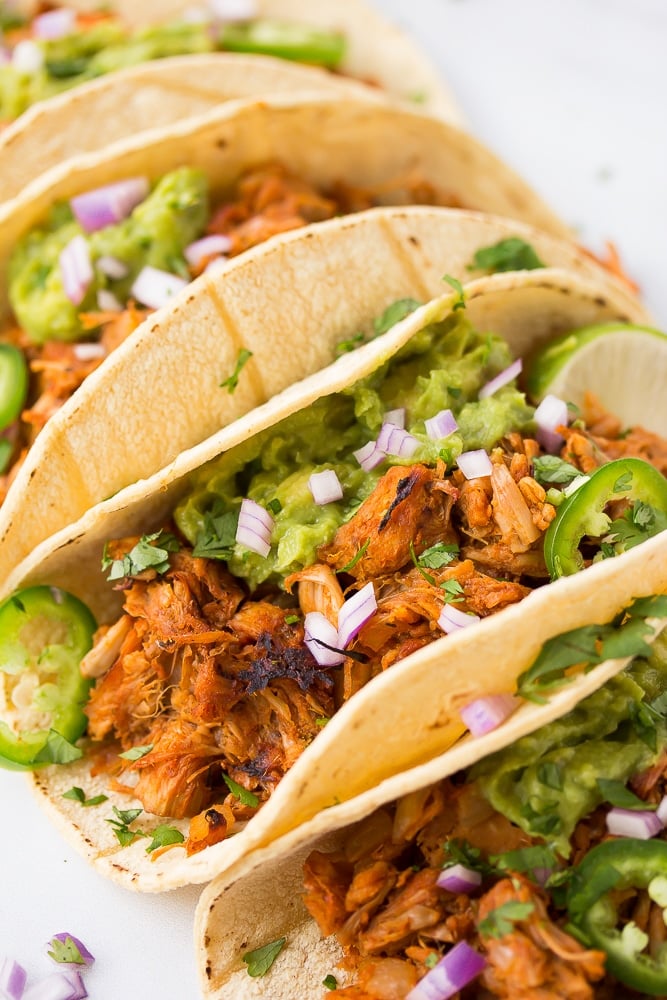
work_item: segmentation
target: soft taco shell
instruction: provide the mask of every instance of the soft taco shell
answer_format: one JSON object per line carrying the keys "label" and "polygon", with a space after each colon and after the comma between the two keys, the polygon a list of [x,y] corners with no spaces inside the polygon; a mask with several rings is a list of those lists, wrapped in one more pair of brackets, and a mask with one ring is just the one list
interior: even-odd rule
{"label": "soft taco shell", "polygon": [[[608,621],[634,597],[658,592],[664,581],[665,539],[658,537],[622,556],[532,593],[521,603],[483,621],[479,626],[433,643],[374,679],[335,715],[293,767],[269,801],[240,834],[187,859],[178,848],[151,863],[140,843],[121,850],[101,811],[85,810],[61,796],[72,784],[87,788],[89,796],[102,789],[100,778],[92,778],[86,759],[64,768],[47,768],[34,776],[35,787],[52,816],[77,847],[104,873],[138,890],[154,891],[207,880],[251,851],[269,843],[336,803],[363,794],[384,779],[444,752],[462,733],[457,708],[482,694],[512,689],[519,673],[534,659],[543,641],[564,630],[595,621]],[[106,621],[113,620],[119,595],[110,592],[98,565],[105,540],[154,530],[188,486],[187,474],[208,460],[322,396],[339,390],[371,372],[425,324],[450,313],[454,301],[449,295],[424,306],[389,332],[239,419],[147,481],[131,487],[84,516],[78,524],[40,546],[9,580],[11,588],[38,582],[60,586],[81,596]],[[558,270],[494,276],[471,283],[467,290],[467,311],[474,325],[503,335],[518,355],[550,339],[555,333],[619,315],[594,285]],[[132,800],[110,793],[109,806],[131,807]],[[518,633],[523,636],[519,649],[511,640]]]}
{"label": "soft taco shell", "polygon": [[[108,149],[113,143],[171,125],[181,119],[205,113],[227,101],[270,96],[283,92],[328,93],[378,101],[385,100],[383,92],[357,82],[319,69],[268,57],[223,53],[168,58],[121,70],[34,105],[0,133],[0,159],[2,166],[0,197],[3,201],[16,197],[37,177],[74,156]],[[90,121],[104,122],[104,128],[89,128]]]}
{"label": "soft taco shell", "polygon": [[[630,659],[608,660],[589,673],[577,676],[567,687],[555,693],[545,705],[523,704],[504,725],[479,738],[465,737],[450,750],[425,763],[386,780],[361,796],[320,813],[310,822],[249,855],[205,888],[196,909],[194,937],[201,992],[205,1000],[249,1000],[267,996],[279,1000],[322,1000],[322,979],[334,971],[341,988],[345,982],[345,972],[336,967],[343,954],[334,937],[324,939],[302,901],[304,861],[313,850],[332,852],[350,838],[350,827],[386,803],[449,777],[567,713],[629,664]],[[267,976],[252,979],[241,959],[243,953],[286,935],[288,943]],[[491,678],[493,665],[490,661],[483,670]],[[656,634],[667,624],[664,620],[657,624]]]}
{"label": "soft taco shell", "polygon": [[[461,115],[453,95],[436,68],[408,35],[362,0],[319,0],[315,3],[304,4],[301,0],[257,0],[257,17],[293,22],[324,29],[341,31],[347,41],[346,55],[340,68],[342,73],[374,84],[395,97],[418,102],[428,111],[454,122],[461,122]],[[185,0],[115,0],[109,6],[127,23],[133,26],[144,26],[176,19],[193,4]],[[99,9],[99,0],[67,0],[67,6],[83,11]],[[16,6],[22,11],[33,12],[37,5],[29,0],[19,0]]]}
{"label": "soft taco shell", "polygon": [[[220,272],[205,274],[149,319],[92,374],[37,438],[0,512],[0,579],[42,540],[121,488],[152,474],[184,450],[332,359],[336,344],[382,311],[391,297],[412,296],[423,301],[441,292],[444,272],[467,281],[474,250],[515,234],[532,243],[543,261],[598,280],[602,298],[623,318],[640,323],[648,318],[640,303],[581,250],[531,229],[428,209],[337,219],[284,236],[235,259]],[[6,275],[10,251],[20,237],[45,217],[52,202],[120,178],[145,174],[154,179],[185,163],[200,167],[210,176],[213,195],[221,196],[248,168],[275,158],[321,189],[340,179],[373,188],[407,174],[425,179],[451,203],[520,218],[558,235],[565,229],[530,189],[481,145],[443,121],[384,105],[321,98],[296,101],[285,96],[266,102],[242,104],[177,126],[148,143],[133,141],[115,146],[113,153],[91,155],[53,170],[0,212],[0,323],[9,317]],[[220,380],[233,369],[242,346],[254,352],[234,395],[220,390]],[[22,514],[28,506],[34,512],[28,521]]]}

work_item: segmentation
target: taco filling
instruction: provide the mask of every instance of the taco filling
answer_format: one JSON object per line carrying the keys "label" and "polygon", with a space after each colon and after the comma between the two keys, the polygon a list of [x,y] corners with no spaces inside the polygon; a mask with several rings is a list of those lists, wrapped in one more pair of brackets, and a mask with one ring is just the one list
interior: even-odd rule
{"label": "taco filling", "polygon": [[345,956],[327,979],[323,996],[353,1000],[441,1000],[452,997],[558,1000],[584,1000],[635,995],[665,995],[667,988],[665,909],[667,862],[667,756],[667,640],[659,636],[647,658],[642,657],[567,714],[464,771],[382,808],[348,832],[337,852],[312,851],[304,865],[304,902],[325,937],[335,933]]}
{"label": "taco filling", "polygon": [[147,178],[134,178],[91,191],[54,206],[44,224],[27,234],[13,250],[9,268],[9,298],[18,326],[6,329],[0,337],[0,494],[1,503],[32,441],[53,413],[64,404],[92,371],[139,326],[152,310],[160,307],[203,271],[274,236],[318,221],[384,204],[447,203],[456,208],[455,199],[438,193],[417,177],[401,178],[372,191],[339,183],[324,193],[275,162],[247,171],[216,205],[210,205],[207,179],[201,171],[184,167],[167,174],[151,190]]}
{"label": "taco filling", "polygon": [[[236,831],[264,800],[334,712],[371,678],[425,645],[507,607],[557,576],[623,551],[666,527],[667,483],[663,476],[665,441],[636,428],[625,433],[608,415],[593,411],[593,425],[558,423],[547,438],[552,454],[537,441],[546,434],[540,415],[514,384],[517,367],[500,337],[473,329],[463,310],[454,310],[445,320],[423,328],[386,364],[345,391],[323,398],[231,450],[196,472],[169,525],[158,526],[151,535],[108,542],[103,559],[113,586],[124,590],[124,613],[112,626],[101,628],[81,667],[86,678],[97,678],[85,709],[94,771],[109,773],[114,787],[135,796],[149,813],[192,818],[186,849],[193,852]],[[417,304],[403,299],[375,323],[379,333]]]}
{"label": "taco filling", "polygon": [[346,40],[340,33],[302,24],[258,18],[254,0],[236,3],[236,13],[216,15],[215,3],[203,7],[199,16],[138,29],[127,26],[112,10],[77,11],[65,5],[42,3],[35,17],[29,19],[7,4],[0,14],[0,27],[3,33],[4,59],[0,69],[0,122],[9,123],[34,103],[119,69],[166,57],[224,51],[266,55],[336,70],[341,66],[346,54]]}

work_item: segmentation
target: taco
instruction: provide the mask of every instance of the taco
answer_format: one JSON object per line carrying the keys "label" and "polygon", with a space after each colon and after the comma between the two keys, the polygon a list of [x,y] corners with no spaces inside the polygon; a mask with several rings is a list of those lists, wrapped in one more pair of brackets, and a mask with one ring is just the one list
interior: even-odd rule
{"label": "taco", "polygon": [[[660,951],[664,935],[662,886],[667,855],[665,777],[667,658],[665,595],[643,604],[642,613],[659,614],[625,646],[626,658],[599,663],[592,636],[596,634],[611,651],[610,637],[634,630],[642,617],[620,615],[615,625],[591,626],[550,639],[551,664],[573,640],[580,645],[581,664],[593,669],[568,680],[557,669],[542,686],[542,704],[527,702],[485,735],[468,736],[439,758],[385,782],[371,792],[319,815],[313,822],[248,857],[204,889],[195,918],[195,940],[202,995],[209,1000],[270,996],[276,1000],[337,998],[355,1000],[446,1000],[450,997],[563,1000],[664,995],[667,977]],[[534,665],[520,679],[535,693]]]}
{"label": "taco", "polygon": [[[438,72],[408,36],[360,0],[322,0],[307,6],[295,0],[249,0],[203,3],[197,10],[183,0],[153,0],[139,4],[123,0],[102,7],[93,0],[72,0],[40,11],[40,4],[22,0],[3,6],[2,19],[5,61],[0,66],[0,121],[11,122],[36,102],[123,68],[172,56],[201,54],[222,51],[271,56],[312,65],[369,82],[395,97],[422,104],[427,110],[453,121],[461,121],[456,104]],[[207,91],[193,62],[190,89],[193,95]]]}
{"label": "taco", "polygon": [[[415,113],[363,102],[278,98],[222,110],[155,136],[150,143],[137,139],[54,170],[0,213],[4,251],[0,256],[0,320],[3,324],[2,360],[11,387],[3,407],[4,488],[13,483],[3,508],[0,532],[0,576],[52,532],[80,517],[87,508],[135,480],[149,475],[224,424],[332,359],[336,341],[349,334],[349,320],[368,321],[388,303],[373,296],[384,288],[386,266],[403,276],[396,293],[427,299],[441,290],[442,268],[464,278],[471,258],[459,258],[465,244],[451,226],[440,249],[435,225],[430,232],[428,256],[398,221],[397,238],[380,221],[339,236],[346,224],[334,219],[319,237],[313,233],[284,247],[234,261],[220,274],[209,269],[269,237],[333,215],[387,203],[430,202],[517,214],[557,230],[561,224],[481,147],[446,124]],[[581,252],[532,233],[528,237],[542,261],[600,277],[633,321],[646,317],[640,305]],[[340,255],[331,265],[327,255],[336,248],[363,262],[369,288],[347,295],[367,311],[354,317],[338,296],[350,269]],[[233,395],[220,387],[245,351],[253,354]],[[300,255],[294,289],[286,287],[292,253]],[[316,309],[324,319],[313,339],[309,320]],[[307,285],[317,290],[314,303],[302,293]],[[37,512],[27,525],[22,513],[28,506]],[[120,217],[121,221],[97,228],[100,220]],[[33,376],[25,401],[28,365]],[[105,461],[99,459],[99,441],[104,441]],[[207,269],[191,286],[186,279]],[[74,221],[72,203],[83,222]]]}
{"label": "taco", "polygon": [[[560,484],[566,463],[552,456],[539,463],[534,409],[514,385],[517,363],[509,360],[582,323],[611,317],[598,289],[563,272],[547,271],[486,277],[422,307],[379,336],[225,428],[146,482],[131,486],[40,547],[6,582],[17,591],[0,608],[3,661],[22,666],[4,675],[5,717],[0,753],[11,767],[57,763],[35,772],[35,785],[56,821],[99,870],[141,891],[206,880],[244,855],[311,819],[316,813],[446,749],[463,733],[459,707],[491,692],[513,692],[522,657],[531,658],[553,634],[616,615],[629,599],[656,592],[664,573],[664,541],[667,483],[655,466],[633,456],[662,454],[658,436],[637,430],[609,439],[557,418],[569,475],[604,462],[555,515],[564,495],[556,489],[548,501],[537,470],[558,465]],[[578,545],[592,517],[600,534],[610,500],[617,519],[638,512],[634,544],[620,527],[607,527],[603,539],[585,539],[586,571],[577,573]],[[531,611],[533,624],[519,654],[506,641]],[[417,305],[402,298],[376,325],[376,332]],[[82,809],[79,795],[105,797],[103,809]],[[91,606],[103,625],[89,653],[93,628]]]}

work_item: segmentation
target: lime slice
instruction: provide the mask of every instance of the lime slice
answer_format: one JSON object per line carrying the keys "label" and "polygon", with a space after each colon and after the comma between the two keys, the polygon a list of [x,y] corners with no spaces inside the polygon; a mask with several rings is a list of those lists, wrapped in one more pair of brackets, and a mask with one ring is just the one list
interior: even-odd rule
{"label": "lime slice", "polygon": [[562,335],[533,357],[528,366],[526,384],[530,397],[537,401],[550,393],[581,407],[586,390],[593,392],[604,406],[627,426],[640,425],[654,432],[664,434],[667,429],[667,394],[664,389],[667,378],[667,335],[653,328],[611,323],[587,327]]}

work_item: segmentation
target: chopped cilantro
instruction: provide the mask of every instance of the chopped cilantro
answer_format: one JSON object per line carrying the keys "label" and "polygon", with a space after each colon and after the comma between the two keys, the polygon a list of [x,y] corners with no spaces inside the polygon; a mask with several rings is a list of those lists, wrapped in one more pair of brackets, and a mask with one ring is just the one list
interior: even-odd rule
{"label": "chopped cilantro", "polygon": [[173,534],[161,530],[152,534],[142,536],[137,544],[124,557],[117,559],[111,559],[108,555],[108,549],[106,545],[102,561],[102,570],[110,569],[107,581],[121,580],[134,577],[149,569],[154,569],[157,574],[164,574],[169,568],[169,553],[178,551],[180,547],[179,541]]}
{"label": "chopped cilantro", "polygon": [[445,599],[445,604],[453,603],[457,603],[463,600],[464,589],[458,580],[453,579],[444,581],[440,584],[440,588],[443,590]]}
{"label": "chopped cilantro", "polygon": [[340,568],[339,572],[347,572],[355,566],[363,557],[367,550],[370,543],[370,536],[362,545],[354,556],[347,564]]}
{"label": "chopped cilantro", "polygon": [[485,876],[495,873],[495,868],[482,858],[481,851],[465,840],[459,839],[453,839],[445,842],[443,846],[445,857],[443,868],[451,867],[452,865],[459,864],[478,872]]}
{"label": "chopped cilantro", "polygon": [[256,977],[265,975],[271,967],[286,943],[286,938],[282,937],[272,942],[252,951],[248,952],[241,957],[243,961],[248,967],[247,971],[249,976]]}
{"label": "chopped cilantro", "polygon": [[431,952],[425,957],[424,964],[427,969],[431,969],[435,967],[438,963],[439,959],[439,955],[435,952]]}
{"label": "chopped cilantro", "polygon": [[315,719],[315,725],[322,728],[330,721],[329,717],[321,716]]}
{"label": "chopped cilantro", "polygon": [[413,563],[424,579],[431,585],[436,586],[437,582],[434,577],[430,574],[420,565],[420,561],[416,555],[412,541],[410,541],[409,546],[410,555]]}
{"label": "chopped cilantro", "polygon": [[536,845],[531,847],[510,851],[490,857],[491,861],[500,872],[510,871],[520,873],[528,873],[534,877],[537,871],[546,869],[550,870],[556,868],[557,862],[555,854],[549,847],[542,845]]}
{"label": "chopped cilantro", "polygon": [[86,963],[75,941],[68,934],[63,941],[56,937],[52,938],[49,943],[50,949],[47,953],[49,957],[58,963],[68,964],[85,965]]}
{"label": "chopped cilantro", "polygon": [[491,246],[481,248],[475,252],[472,265],[468,265],[468,270],[483,270],[491,272],[501,272],[519,270],[531,270],[547,266],[541,260],[532,246],[519,237],[508,237]]}
{"label": "chopped cilantro", "polygon": [[418,559],[419,565],[429,568],[436,569],[444,567],[450,564],[459,554],[459,547],[455,544],[437,543],[422,552]]}
{"label": "chopped cilantro", "polygon": [[536,811],[528,802],[521,809],[521,816],[527,819],[533,832],[540,835],[545,836],[556,831],[560,825],[560,818],[558,812],[558,805],[555,801],[541,806],[540,811]]}
{"label": "chopped cilantro", "polygon": [[231,794],[243,804],[256,809],[259,805],[259,799],[252,793],[241,786],[227,775],[223,773],[222,777]]}
{"label": "chopped cilantro", "polygon": [[60,764],[64,764],[72,762],[79,759],[83,756],[83,751],[68,741],[56,731],[50,728],[46,743],[36,755],[34,759],[34,763]]}
{"label": "chopped cilantro", "polygon": [[235,544],[239,513],[238,511],[229,511],[221,512],[221,507],[218,503],[213,510],[204,514],[204,524],[197,537],[193,552],[194,557],[215,558],[225,560],[229,559],[233,552]]}
{"label": "chopped cilantro", "polygon": [[146,853],[151,853],[158,848],[170,845],[184,842],[185,838],[182,832],[176,828],[162,824],[155,828],[150,835],[152,837],[151,842],[146,848]]}
{"label": "chopped cilantro", "polygon": [[604,800],[613,806],[630,810],[651,810],[657,807],[645,802],[628,789],[623,782],[616,780],[598,778],[596,783],[600,792],[604,798]]}
{"label": "chopped cilantro", "polygon": [[153,744],[149,744],[147,745],[134,747],[124,752],[118,754],[119,757],[129,761],[134,761],[141,758],[150,752],[153,748]]}
{"label": "chopped cilantro", "polygon": [[285,624],[289,625],[298,623],[300,620],[300,616],[297,614],[292,614],[285,617]]}
{"label": "chopped cilantro", "polygon": [[129,846],[137,839],[148,835],[140,830],[134,831],[129,829],[129,825],[144,811],[140,808],[125,810],[119,810],[115,805],[112,808],[116,818],[107,818],[106,822],[110,824],[119,842],[123,846]]}
{"label": "chopped cilantro", "polygon": [[412,298],[404,298],[396,301],[388,306],[381,315],[374,320],[374,334],[377,336],[382,335],[421,306],[420,302]]}
{"label": "chopped cilantro", "polygon": [[101,794],[87,799],[83,789],[77,786],[74,786],[61,795],[63,798],[78,802],[85,807],[91,807],[102,803],[108,800],[108,796]]}
{"label": "chopped cilantro", "polygon": [[614,543],[614,546],[620,545],[622,551],[632,548],[658,533],[667,529],[667,517],[663,512],[637,499],[632,506],[628,508],[621,517],[611,522],[607,537],[604,541]]}
{"label": "chopped cilantro", "polygon": [[269,510],[274,516],[280,513],[282,509],[282,504],[278,498],[274,498],[266,504],[267,510]]}
{"label": "chopped cilantro", "polygon": [[534,911],[534,905],[531,901],[523,903],[518,901],[508,901],[489,913],[487,917],[479,923],[478,928],[481,934],[489,937],[500,938],[512,932],[515,923],[525,919]]}
{"label": "chopped cilantro", "polygon": [[348,353],[356,349],[364,340],[364,334],[360,332],[350,338],[339,342],[336,346],[335,350],[337,355],[341,355],[345,353]]}
{"label": "chopped cilantro", "polygon": [[334,975],[330,974],[323,979],[322,984],[325,988],[329,990],[333,990],[337,989],[338,984],[336,979]]}
{"label": "chopped cilantro", "polygon": [[547,787],[556,790],[561,790],[563,787],[563,781],[560,767],[552,761],[545,761],[539,765],[537,773],[538,780]]}
{"label": "chopped cilantro", "polygon": [[254,353],[243,347],[239,352],[234,370],[228,377],[220,383],[220,388],[226,388],[230,394],[233,394],[238,385],[240,373],[248,361]]}
{"label": "chopped cilantro", "polygon": [[567,484],[573,481],[581,475],[580,471],[570,464],[564,461],[557,456],[545,455],[546,456],[536,457],[533,461],[534,476],[538,483],[542,485],[547,484]]}
{"label": "chopped cilantro", "polygon": [[454,311],[465,309],[466,306],[464,289],[461,281],[450,275],[444,275],[443,280],[453,288],[458,293],[458,297],[455,301],[452,307]]}

